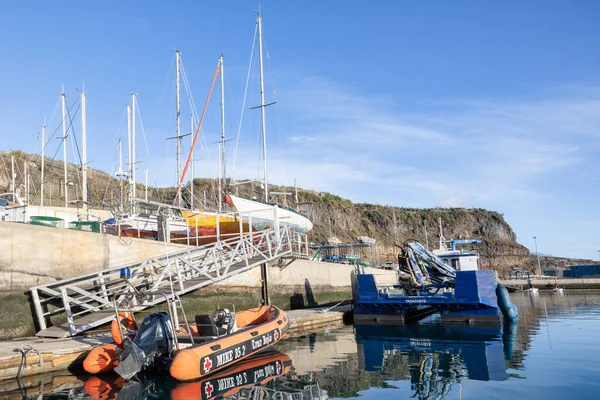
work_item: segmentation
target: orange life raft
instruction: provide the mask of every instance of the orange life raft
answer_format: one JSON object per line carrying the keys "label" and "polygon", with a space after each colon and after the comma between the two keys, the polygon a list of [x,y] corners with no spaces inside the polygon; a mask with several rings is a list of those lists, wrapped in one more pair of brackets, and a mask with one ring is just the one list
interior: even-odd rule
{"label": "orange life raft", "polygon": [[235,314],[236,319],[237,331],[179,351],[175,355],[170,368],[170,375],[179,380],[191,380],[198,379],[222,369],[259,352],[279,341],[289,327],[289,321],[285,312],[274,306],[262,306],[257,308],[245,310]]}
{"label": "orange life raft", "polygon": [[85,371],[92,374],[107,373],[113,371],[118,364],[118,359],[117,348],[121,346],[123,342],[121,331],[119,324],[128,332],[133,332],[137,331],[137,324],[131,313],[119,312],[119,321],[115,318],[112,322],[111,327],[111,335],[116,344],[107,344],[96,347],[90,351],[84,360],[83,365]]}
{"label": "orange life raft", "polygon": [[[196,324],[190,324],[170,334],[177,337],[176,344],[172,349],[156,358],[160,360],[161,367],[167,365],[171,376],[179,380],[195,380],[221,370],[262,351],[280,340],[289,328],[289,321],[285,312],[274,306],[263,306],[229,314],[225,310],[218,310],[215,316],[225,316],[227,323],[221,324],[216,322],[214,316],[205,315],[196,317]],[[112,372],[119,364],[119,358],[127,355],[127,351],[123,351],[124,342],[135,345],[136,340],[130,341],[132,335],[123,340],[119,324],[128,332],[133,333],[138,327],[130,313],[119,313],[119,321],[113,320],[111,332],[116,344],[107,344],[93,348],[84,361],[84,370],[93,374]],[[147,319],[154,315],[150,314],[140,325],[140,330]],[[146,370],[151,371],[151,365],[144,365]]]}

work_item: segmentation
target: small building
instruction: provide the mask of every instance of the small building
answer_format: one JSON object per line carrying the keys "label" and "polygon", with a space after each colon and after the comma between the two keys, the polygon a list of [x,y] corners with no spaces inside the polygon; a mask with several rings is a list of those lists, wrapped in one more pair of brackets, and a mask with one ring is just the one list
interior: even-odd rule
{"label": "small building", "polygon": [[543,270],[543,275],[546,276],[553,277],[561,279],[561,278],[566,277],[564,272],[569,270],[562,267],[555,267],[555,268]]}
{"label": "small building", "polygon": [[376,243],[376,239],[366,236],[360,236],[358,237],[357,238],[357,242],[360,243],[372,245],[375,245]]}
{"label": "small building", "polygon": [[588,265],[583,265],[569,266],[569,270],[565,270],[563,274],[565,278],[595,278],[600,277],[600,264],[592,264]]}

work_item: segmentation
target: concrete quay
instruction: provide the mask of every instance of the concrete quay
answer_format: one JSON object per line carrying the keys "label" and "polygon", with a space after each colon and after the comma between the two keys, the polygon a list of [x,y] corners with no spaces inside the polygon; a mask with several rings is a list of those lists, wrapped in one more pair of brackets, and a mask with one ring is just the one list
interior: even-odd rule
{"label": "concrete quay", "polygon": [[[88,352],[96,346],[113,342],[112,338],[109,333],[94,334],[63,339],[45,339],[34,337],[22,338],[0,342],[0,381],[12,380],[16,378],[27,378],[35,375],[53,373],[67,370],[73,373],[81,371],[81,365]],[[339,306],[331,309],[322,308],[294,310],[286,312],[290,320],[290,328],[288,333],[293,334],[303,331],[317,329],[330,324],[339,323],[344,320],[344,314],[351,311],[351,306]]]}
{"label": "concrete quay", "polygon": [[[600,278],[577,278],[559,279],[550,278],[546,279],[532,279],[531,282],[533,286],[542,290],[547,289],[551,289],[546,285],[550,284],[553,285],[557,282],[561,288],[562,287],[568,290],[579,289],[600,289]],[[525,279],[503,279],[499,282],[504,285],[521,287],[526,290],[528,286],[528,281]]]}

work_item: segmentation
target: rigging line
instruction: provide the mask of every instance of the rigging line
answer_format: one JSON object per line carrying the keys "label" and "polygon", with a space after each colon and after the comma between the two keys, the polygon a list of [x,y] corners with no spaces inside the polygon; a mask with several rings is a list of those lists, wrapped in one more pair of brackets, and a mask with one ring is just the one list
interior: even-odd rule
{"label": "rigging line", "polygon": [[274,75],[271,61],[266,41],[265,40],[265,44],[267,56],[267,61],[269,68],[269,73],[273,87],[274,91],[274,95],[276,103],[275,104],[276,109],[277,139],[280,145],[283,145],[284,161],[286,169],[286,173],[288,180],[288,184],[292,183],[291,182],[290,175],[290,171],[288,163],[289,155],[287,145],[287,143],[281,139],[280,124],[279,101],[278,92],[276,88],[275,79]]}
{"label": "rigging line", "polygon": [[233,176],[238,149],[241,130],[246,103],[247,95],[249,84],[252,66],[252,62],[255,50],[256,40],[258,26],[259,25],[255,24],[255,29],[252,47],[249,64],[246,83],[244,93],[243,102],[241,110],[240,122],[239,123],[237,136],[235,148],[230,175]]}
{"label": "rigging line", "polygon": [[[57,101],[55,108],[51,116],[50,121],[47,126],[51,126],[55,116],[57,110],[60,104],[60,97]],[[37,162],[41,157],[41,152],[42,154],[41,150],[37,155],[35,162]],[[46,147],[48,142],[47,142],[43,144],[44,151]],[[34,154],[32,154],[29,161],[32,161],[34,157]],[[42,134],[40,133],[42,132],[38,133],[38,137]]]}
{"label": "rigging line", "polygon": [[[64,121],[61,118],[61,122],[56,128],[50,137],[49,137],[44,146],[44,151],[61,127]],[[58,149],[58,150],[52,158],[52,160],[54,160],[56,156],[56,155],[60,149],[60,145]],[[41,150],[39,154],[38,153],[38,158],[41,157]],[[60,104],[61,100],[59,97],[58,104]]]}
{"label": "rigging line", "polygon": [[[173,72],[176,61],[176,56],[177,55],[173,54],[162,87],[160,94],[157,98],[155,102],[155,109],[161,110],[170,110],[174,102],[174,90],[167,95],[170,83],[174,80],[174,76]],[[170,99],[169,101],[165,101],[166,99]]]}
{"label": "rigging line", "polygon": [[[77,138],[77,137],[74,130],[73,123],[73,119],[70,114],[71,109],[74,105],[69,109],[67,111],[67,116],[69,120],[69,127],[67,127],[67,130],[71,129],[72,137],[72,146],[73,144],[73,140],[75,143],[75,147],[77,151],[76,154],[74,150],[73,149],[75,158],[79,157],[79,163],[81,166],[82,162],[81,153],[78,145]],[[77,116],[79,110],[81,106],[81,104],[80,103],[73,117]],[[78,101],[77,99],[75,103]]]}
{"label": "rigging line", "polygon": [[[156,175],[150,152],[146,135],[143,123],[141,116],[140,108],[138,99],[137,101],[136,99],[136,110],[139,118],[141,130],[142,130],[142,134],[147,152],[148,157],[148,161],[150,165],[150,170],[151,170],[155,186],[155,187],[159,187],[156,181]],[[161,198],[160,193],[159,191],[158,194],[159,198]]]}
{"label": "rigging line", "polygon": [[[184,83],[184,87],[188,96],[188,101],[190,104],[190,108],[196,117],[198,114],[197,109],[194,98],[193,98],[191,89],[183,64],[180,57],[180,62],[183,79]],[[207,146],[205,136],[203,131],[201,129],[201,140],[200,144],[203,152],[208,157],[209,161],[212,161],[210,154],[207,150]]]}
{"label": "rigging line", "polygon": [[[77,137],[74,130],[73,124],[73,120],[70,113],[71,110],[74,105],[67,110],[67,116],[69,120],[69,126],[66,130],[70,129],[72,134],[72,140],[71,142],[73,155],[75,159],[79,158],[79,165],[82,166],[82,160],[80,151],[78,146]],[[82,179],[79,173],[76,174],[79,185],[83,190]],[[81,105],[77,109],[74,116],[76,116]],[[78,101],[76,100],[74,104]]]}
{"label": "rigging line", "polygon": [[[69,126],[67,127],[67,131],[71,130],[71,135],[72,139],[71,142],[73,156],[76,160],[79,155],[79,165],[82,165],[82,160],[79,151],[79,147],[78,147],[76,135],[73,126],[73,120],[71,117],[71,111],[74,106],[78,102],[79,98],[75,100],[72,106],[67,108],[67,112],[66,116],[69,121]],[[77,180],[80,188],[83,190],[82,180],[80,174],[76,173]],[[75,111],[75,115],[76,117],[81,106],[80,103]],[[75,197],[77,197],[77,187],[75,187],[75,193],[76,193]],[[64,143],[62,144],[66,146],[68,144]],[[77,152],[75,151],[75,147],[77,148]],[[77,165],[74,162],[73,165]],[[67,138],[63,139],[66,141]]]}
{"label": "rigging line", "polygon": [[209,92],[199,121],[197,130],[195,134],[191,149],[189,154],[181,177],[178,186],[175,197],[176,199],[181,189],[182,184],[185,178],[192,154],[197,140],[208,105],[217,77],[220,71],[220,65],[217,65]]}
{"label": "rigging line", "polygon": [[[116,133],[113,139],[113,145],[108,155],[104,160],[103,165],[111,156],[113,151],[115,151],[115,155],[112,159],[113,161],[112,168],[113,172],[116,168],[116,158],[119,156],[115,150],[115,146],[118,142],[117,139],[120,133],[126,117],[126,112],[123,112],[123,116],[119,125]],[[108,191],[109,186],[112,178],[112,174],[108,174],[107,185],[104,195],[102,199],[102,204],[105,202]]]}
{"label": "rigging line", "polygon": [[[51,138],[53,138],[55,134],[65,121],[63,117],[61,122],[54,132]],[[62,145],[59,145],[54,155],[51,159],[55,161],[56,156],[60,150],[61,146]],[[67,108],[67,115],[77,102],[76,100],[71,107],[72,108]],[[51,168],[49,169],[56,168],[56,166],[54,165],[49,167]],[[76,115],[79,109],[79,106],[75,112],[75,116]],[[67,127],[66,131],[68,131],[70,127]],[[63,142],[67,139],[63,138],[62,142]],[[67,144],[62,144],[65,145]]]}
{"label": "rigging line", "polygon": [[[111,182],[113,178],[112,175],[108,175],[106,187],[102,198],[101,204],[103,204],[105,203],[108,192],[109,187],[110,187],[112,182]],[[113,171],[115,169],[116,159],[118,156],[116,153],[115,156],[113,158],[113,162],[111,167]],[[114,148],[114,145],[112,149],[111,147],[111,155]]]}

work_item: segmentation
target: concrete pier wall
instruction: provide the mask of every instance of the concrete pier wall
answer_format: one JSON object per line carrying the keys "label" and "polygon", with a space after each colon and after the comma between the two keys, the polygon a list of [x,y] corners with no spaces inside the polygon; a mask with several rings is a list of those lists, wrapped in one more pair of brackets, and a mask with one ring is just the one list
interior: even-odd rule
{"label": "concrete pier wall", "polygon": [[[110,235],[7,222],[0,222],[0,292],[26,291],[31,287],[120,265],[129,262],[137,261],[187,247],[148,240],[131,238],[122,238]],[[350,274],[354,267],[349,265],[301,260],[295,260],[282,268],[277,262],[270,265],[268,275],[270,292],[288,292],[299,291],[305,292],[308,286],[317,291],[350,291]],[[259,267],[215,284],[212,288],[256,288],[261,286],[261,272]],[[365,268],[365,272],[375,274],[379,285],[392,285],[397,279],[393,271],[379,269]]]}
{"label": "concrete pier wall", "polygon": [[155,241],[132,238],[122,238],[110,235],[8,222],[0,222],[0,291],[4,292],[28,290],[30,287],[100,270],[113,266],[148,258],[187,247],[186,246],[160,243]]}
{"label": "concrete pier wall", "polygon": [[[268,271],[269,290],[273,292],[305,291],[307,284],[314,290],[333,290],[346,291],[351,289],[350,275],[355,267],[349,265],[296,259],[283,268],[276,263],[269,266]],[[252,288],[261,286],[261,273],[260,268],[255,268],[244,273],[214,284],[215,287],[239,288]],[[374,274],[376,281],[379,285],[391,285],[396,283],[396,275],[395,271],[372,268],[364,268],[365,272]]]}

